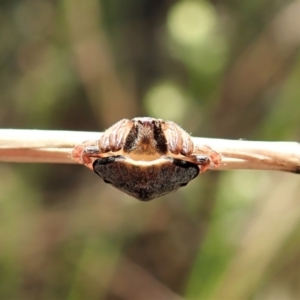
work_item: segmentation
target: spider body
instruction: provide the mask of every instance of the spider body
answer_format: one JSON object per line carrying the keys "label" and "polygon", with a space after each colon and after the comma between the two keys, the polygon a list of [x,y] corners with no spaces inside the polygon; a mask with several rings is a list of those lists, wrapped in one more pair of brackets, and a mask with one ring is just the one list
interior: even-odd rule
{"label": "spider body", "polygon": [[88,166],[106,182],[128,194],[142,201],[147,201],[164,195],[181,187],[186,185],[200,173],[204,172],[212,166],[217,167],[221,161],[220,155],[207,146],[195,149],[193,142],[189,134],[173,122],[146,117],[141,118],[135,118],[131,120],[123,119],[105,131],[98,141],[89,141],[75,147],[73,151],[73,159]]}

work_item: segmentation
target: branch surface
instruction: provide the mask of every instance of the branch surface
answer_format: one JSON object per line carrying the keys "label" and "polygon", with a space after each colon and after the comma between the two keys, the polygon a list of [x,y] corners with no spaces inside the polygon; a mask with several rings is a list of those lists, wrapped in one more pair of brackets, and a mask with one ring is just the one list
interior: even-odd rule
{"label": "branch surface", "polygon": [[[76,145],[88,140],[95,140],[99,139],[102,133],[96,132],[60,131],[44,130],[0,129],[0,162],[19,162],[42,163],[76,163],[71,157],[71,152]],[[300,144],[296,142],[269,142],[219,139],[194,137],[192,138],[195,145],[200,147],[206,145],[222,155],[222,163],[216,170],[250,169],[259,170],[273,170],[286,171],[296,173],[300,173]]]}

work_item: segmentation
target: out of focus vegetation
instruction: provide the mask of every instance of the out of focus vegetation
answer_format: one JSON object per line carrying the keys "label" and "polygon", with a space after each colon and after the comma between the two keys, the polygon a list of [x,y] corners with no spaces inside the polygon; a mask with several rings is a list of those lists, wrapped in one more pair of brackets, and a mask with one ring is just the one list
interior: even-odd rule
{"label": "out of focus vegetation", "polygon": [[[120,119],[146,115],[174,120],[196,136],[266,140],[300,140],[300,17],[300,1],[180,0],[91,0],[87,1],[71,0],[1,0],[0,5],[0,120],[2,128],[27,128],[101,131]],[[148,203],[142,203],[104,184],[95,174],[80,166],[2,163],[0,175],[0,299],[181,299],[300,299],[300,177],[292,174],[249,171],[215,172],[205,173],[180,191]]]}

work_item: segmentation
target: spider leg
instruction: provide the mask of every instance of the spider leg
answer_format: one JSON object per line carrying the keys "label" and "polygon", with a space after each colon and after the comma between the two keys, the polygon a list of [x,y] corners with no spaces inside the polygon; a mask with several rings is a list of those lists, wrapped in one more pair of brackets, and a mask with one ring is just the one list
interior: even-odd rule
{"label": "spider leg", "polygon": [[169,151],[175,154],[182,154],[186,156],[190,156],[192,154],[194,146],[192,141],[190,135],[180,127],[178,125],[171,121],[165,121],[167,122],[162,122],[162,127],[164,131],[166,138],[168,142]]}
{"label": "spider leg", "polygon": [[131,128],[132,128],[133,122],[127,119],[123,119],[118,122],[107,129],[99,140],[98,143],[99,148],[102,152],[117,151],[121,150],[125,142],[125,140]]}
{"label": "spider leg", "polygon": [[88,164],[92,162],[91,156],[92,157],[99,157],[100,152],[99,147],[95,144],[98,142],[94,141],[86,141],[79,145],[75,146],[73,150],[71,155],[74,160],[81,164]]}
{"label": "spider leg", "polygon": [[189,158],[192,160],[190,161],[198,165],[200,170],[200,173],[203,173],[209,169],[211,165],[211,160],[209,156],[204,154],[201,154],[197,155],[191,155]]}
{"label": "spider leg", "polygon": [[86,147],[85,148],[83,152],[84,152],[84,155],[91,157],[99,157],[99,154],[102,152],[100,151],[98,146],[88,146]]}
{"label": "spider leg", "polygon": [[215,168],[219,167],[222,161],[222,158],[220,154],[209,147],[209,146],[204,145],[202,146],[196,146],[193,153],[192,158],[197,161],[195,163],[199,162],[199,163],[205,167],[201,167],[201,174],[210,168]]}

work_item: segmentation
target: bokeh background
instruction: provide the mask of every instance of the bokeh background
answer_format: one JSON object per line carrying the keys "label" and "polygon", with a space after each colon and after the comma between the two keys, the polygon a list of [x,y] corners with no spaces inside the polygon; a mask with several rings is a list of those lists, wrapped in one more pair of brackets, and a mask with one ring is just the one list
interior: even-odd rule
{"label": "bokeh background", "polygon": [[[256,140],[300,141],[300,1],[272,0],[194,0],[88,0],[0,0],[0,125],[5,128],[102,131],[120,119],[141,116],[150,116],[173,120],[195,136]],[[147,203],[140,202],[103,183],[96,175],[80,165],[23,164],[2,163],[0,167],[0,299],[150,299],[300,299],[300,176],[276,172],[250,171],[207,172],[179,191]]]}

